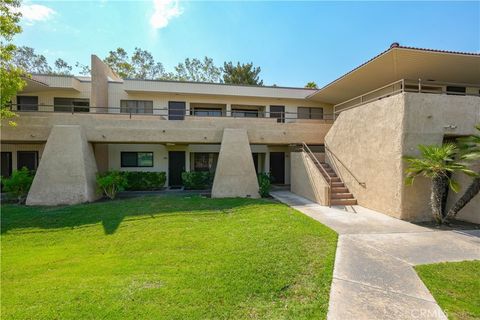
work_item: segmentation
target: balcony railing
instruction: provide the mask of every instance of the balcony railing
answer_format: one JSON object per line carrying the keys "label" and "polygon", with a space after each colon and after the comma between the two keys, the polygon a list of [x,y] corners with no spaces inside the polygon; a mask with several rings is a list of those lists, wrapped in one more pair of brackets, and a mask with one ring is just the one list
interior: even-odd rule
{"label": "balcony railing", "polygon": [[287,111],[286,112],[255,110],[237,110],[201,109],[201,114],[199,110],[191,109],[157,108],[144,108],[106,107],[60,105],[26,104],[10,104],[10,110],[17,112],[34,113],[39,112],[54,113],[87,114],[101,114],[114,116],[118,115],[128,116],[130,119],[141,116],[147,116],[156,117],[162,120],[183,120],[186,118],[243,118],[252,119],[256,118],[263,119],[276,119],[277,123],[294,122],[325,121],[330,122],[334,120],[334,114],[325,114],[318,116],[314,119],[306,118],[304,113],[291,112]]}
{"label": "balcony railing", "polygon": [[[402,79],[386,85],[338,104],[334,105],[334,113],[335,117],[342,112],[362,105],[370,102],[405,92],[425,93],[434,94],[460,95],[465,96],[480,96],[480,85],[474,84],[453,83],[432,81],[414,80]],[[457,89],[464,89],[463,93]],[[451,90],[455,88],[458,90]]]}

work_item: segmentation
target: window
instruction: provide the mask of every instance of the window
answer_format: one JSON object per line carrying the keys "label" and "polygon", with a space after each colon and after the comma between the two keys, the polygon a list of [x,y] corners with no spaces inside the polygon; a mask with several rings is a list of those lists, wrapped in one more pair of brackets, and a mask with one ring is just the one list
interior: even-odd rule
{"label": "window", "polygon": [[137,100],[122,100],[120,101],[121,105],[121,113],[129,113],[148,114],[153,114],[153,101]]}
{"label": "window", "polygon": [[193,111],[193,115],[198,116],[220,117],[222,116],[222,109],[217,109],[211,108],[213,109],[199,108],[195,108]]}
{"label": "window", "polygon": [[38,96],[17,96],[17,110],[22,111],[38,111]]}
{"label": "window", "polygon": [[12,152],[3,152],[2,150],[1,155],[1,169],[0,176],[3,177],[7,178],[11,176],[12,170]]}
{"label": "window", "polygon": [[73,111],[76,112],[89,112],[89,99],[69,98],[61,98],[55,97],[54,100],[54,111],[57,112],[71,112],[73,106]]}
{"label": "window", "polygon": [[257,118],[258,116],[259,111],[258,110],[242,109],[232,109],[232,113],[231,111],[232,117],[244,117]]}
{"label": "window", "polygon": [[216,166],[218,159],[218,153],[194,153],[193,156],[193,171],[205,171],[214,172],[216,168]]}
{"label": "window", "polygon": [[168,106],[168,119],[171,120],[184,120],[185,115],[186,111],[186,104],[185,102],[177,101],[169,101]]}
{"label": "window", "polygon": [[38,152],[36,151],[18,151],[17,154],[17,169],[20,169],[24,167],[32,171],[36,170],[38,166]]}
{"label": "window", "polygon": [[153,167],[153,152],[121,152],[121,167]]}
{"label": "window", "polygon": [[323,119],[323,108],[302,107],[301,107],[298,107],[297,111],[297,115],[298,119]]}
{"label": "window", "polygon": [[270,106],[270,117],[273,118],[277,118],[277,122],[285,122],[285,116],[284,118],[285,110],[285,106],[272,106],[274,105]]}
{"label": "window", "polygon": [[447,86],[446,89],[448,95],[465,95],[466,91],[466,87],[454,86]]}

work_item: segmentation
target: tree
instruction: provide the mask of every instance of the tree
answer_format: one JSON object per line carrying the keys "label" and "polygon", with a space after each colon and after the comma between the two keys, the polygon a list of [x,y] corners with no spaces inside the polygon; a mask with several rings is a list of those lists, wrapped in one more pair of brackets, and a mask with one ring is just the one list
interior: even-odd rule
{"label": "tree", "polygon": [[253,63],[242,64],[241,65],[239,61],[235,67],[232,62],[225,62],[223,69],[224,74],[223,77],[224,82],[228,84],[235,84],[258,85],[263,85],[263,80],[259,80],[259,74],[261,71],[261,67],[253,67]]}
{"label": "tree", "polygon": [[[444,221],[454,218],[460,210],[466,206],[480,191],[480,170],[479,170],[471,183],[464,193],[449,210],[446,215]],[[463,138],[458,139],[460,143],[460,147],[462,151],[461,158],[463,160],[470,161],[480,159],[480,135],[478,134]],[[476,129],[480,132],[480,124],[476,125]]]}
{"label": "tree", "polygon": [[91,70],[90,66],[79,63],[81,62],[76,62],[75,65],[76,68],[79,69],[79,73],[82,75],[89,75],[91,74]]}
{"label": "tree", "polygon": [[55,69],[53,73],[59,75],[71,75],[72,67],[67,62],[60,58],[59,58],[55,61],[54,66],[55,64]]}
{"label": "tree", "polygon": [[152,54],[145,50],[139,48],[135,48],[135,50],[131,60],[132,72],[133,70],[132,78],[141,79],[156,79],[161,78],[165,71],[162,63],[155,61]]}
{"label": "tree", "polygon": [[312,81],[313,82],[309,82],[305,85],[305,89],[306,88],[318,89],[318,87],[316,83]]}
{"label": "tree", "polygon": [[184,81],[207,82],[221,82],[221,76],[222,72],[221,68],[217,67],[214,63],[212,58],[204,57],[203,61],[198,59],[194,58],[190,60],[189,58],[185,59],[184,63],[179,63],[175,68],[176,74],[173,75],[174,80]]}
{"label": "tree", "polygon": [[25,82],[22,77],[25,71],[11,63],[16,47],[11,42],[14,36],[22,31],[19,22],[21,15],[19,12],[20,2],[17,0],[2,0],[0,3],[0,80],[0,120],[9,119],[9,125],[14,126],[17,124],[11,119],[17,115],[9,109],[9,104],[18,91],[22,90],[25,85]]}
{"label": "tree", "polygon": [[128,62],[129,58],[127,52],[122,48],[118,48],[114,51],[110,51],[108,56],[104,60],[105,63],[122,78],[133,78],[133,67],[129,61]]}
{"label": "tree", "polygon": [[447,186],[455,192],[458,192],[460,188],[459,184],[450,177],[455,172],[462,172],[468,175],[475,175],[475,173],[464,164],[455,159],[458,152],[458,148],[455,144],[449,143],[441,146],[431,145],[427,146],[423,145],[418,145],[421,155],[419,158],[413,157],[404,157],[408,165],[406,171],[406,177],[405,181],[407,185],[412,185],[415,178],[420,175],[428,178],[432,180],[431,191],[431,207],[433,216],[436,222],[440,224],[444,222],[446,217],[442,205],[442,200],[446,191],[448,191]]}
{"label": "tree", "polygon": [[17,67],[21,68],[26,71],[31,73],[46,74],[50,74],[53,72],[47,61],[46,57],[40,54],[36,54],[34,49],[26,46],[22,46],[17,48],[14,53],[13,62]]}

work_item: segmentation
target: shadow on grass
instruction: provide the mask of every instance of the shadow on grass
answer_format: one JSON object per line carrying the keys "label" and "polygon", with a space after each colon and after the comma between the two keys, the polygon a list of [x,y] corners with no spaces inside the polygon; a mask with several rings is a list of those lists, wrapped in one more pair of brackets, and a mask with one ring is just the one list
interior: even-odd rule
{"label": "shadow on grass", "polygon": [[[207,215],[223,213],[227,214],[232,209],[252,205],[260,205],[273,204],[272,200],[258,200],[234,198],[226,199],[210,199],[197,196],[146,196],[139,198],[97,202],[88,204],[58,207],[29,207],[17,205],[2,205],[1,224],[1,233],[4,234],[11,230],[32,228],[41,229],[47,229],[80,228],[101,222],[106,235],[114,234],[124,219],[134,220],[153,219],[157,216],[170,214],[181,215],[199,214],[201,210],[203,215]],[[25,230],[21,233],[36,232],[42,232],[35,230]]]}

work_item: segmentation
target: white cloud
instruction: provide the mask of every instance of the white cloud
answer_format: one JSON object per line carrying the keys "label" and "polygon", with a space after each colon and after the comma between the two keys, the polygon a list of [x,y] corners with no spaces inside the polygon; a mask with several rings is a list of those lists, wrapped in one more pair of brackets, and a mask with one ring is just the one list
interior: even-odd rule
{"label": "white cloud", "polygon": [[20,8],[20,12],[22,13],[22,17],[27,23],[32,24],[35,22],[49,20],[52,16],[56,14],[56,11],[46,6],[37,4],[23,4]]}
{"label": "white cloud", "polygon": [[150,18],[150,24],[153,29],[160,29],[166,27],[171,19],[180,16],[183,12],[182,8],[180,8],[178,0],[153,0],[154,10]]}

